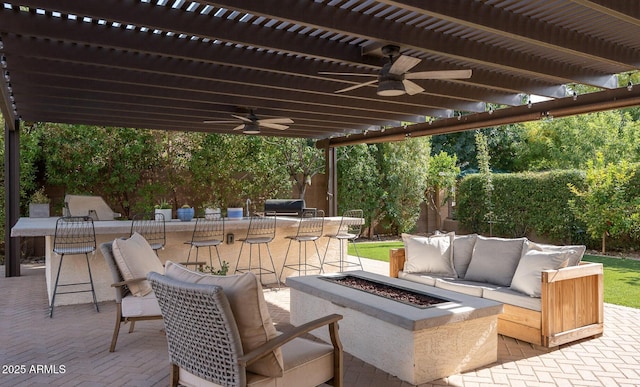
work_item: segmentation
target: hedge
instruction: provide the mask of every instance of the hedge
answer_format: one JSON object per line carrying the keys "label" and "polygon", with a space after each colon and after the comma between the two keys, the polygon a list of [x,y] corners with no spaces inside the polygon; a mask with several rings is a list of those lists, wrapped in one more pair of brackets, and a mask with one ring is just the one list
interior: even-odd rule
{"label": "hedge", "polygon": [[[584,242],[584,225],[577,220],[569,208],[567,203],[573,196],[568,187],[569,182],[578,187],[585,187],[585,173],[576,169],[563,171],[513,173],[492,175],[494,189],[492,197],[495,215],[492,230],[493,236],[515,237],[537,235],[549,240],[566,243]],[[484,194],[480,174],[466,175],[460,182],[457,192],[457,219],[467,231],[489,235],[489,223],[485,216]]]}

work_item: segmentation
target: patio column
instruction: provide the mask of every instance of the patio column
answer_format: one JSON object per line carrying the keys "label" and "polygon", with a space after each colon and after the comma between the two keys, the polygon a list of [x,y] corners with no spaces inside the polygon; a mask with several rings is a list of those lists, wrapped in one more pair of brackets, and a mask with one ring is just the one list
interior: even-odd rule
{"label": "patio column", "polygon": [[12,127],[5,121],[5,158],[4,156],[5,190],[5,276],[8,277],[20,276],[20,238],[11,238],[11,228],[15,225],[19,218],[19,162],[20,158],[19,145],[20,145],[19,132],[20,123],[17,119]]}
{"label": "patio column", "polygon": [[325,149],[325,169],[327,172],[327,206],[328,212],[327,216],[337,216],[337,164],[336,151],[334,147],[330,147],[327,142]]}

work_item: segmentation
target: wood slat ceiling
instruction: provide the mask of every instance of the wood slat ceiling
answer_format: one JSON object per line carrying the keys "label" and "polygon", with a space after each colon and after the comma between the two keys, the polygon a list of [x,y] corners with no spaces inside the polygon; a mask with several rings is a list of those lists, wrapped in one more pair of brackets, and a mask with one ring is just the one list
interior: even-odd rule
{"label": "wood slat ceiling", "polygon": [[[353,0],[284,0],[274,1],[252,0],[200,1],[170,0],[18,0],[3,2],[0,11],[0,51],[3,75],[0,79],[1,111],[11,126],[16,120],[57,122],[171,130],[231,133],[235,123],[205,124],[205,120],[232,120],[231,114],[246,114],[252,108],[260,118],[289,117],[295,121],[286,132],[264,129],[261,134],[324,139],[334,144],[365,139],[373,133],[380,140],[409,133],[419,135],[487,126],[487,122],[536,118],[559,106],[573,112],[640,104],[638,88],[619,90],[616,74],[637,72],[640,68],[640,3],[626,0],[488,0],[415,0],[393,1]],[[457,80],[418,80],[425,91],[411,96],[379,97],[373,85],[342,93],[334,91],[376,78],[326,75],[321,72],[354,72],[376,74],[385,61],[380,48],[387,44],[399,45],[402,53],[422,60],[414,71],[472,69],[472,78]],[[602,90],[587,98],[566,97],[572,84],[590,85]],[[526,102],[531,94],[552,99],[532,109]],[[405,129],[402,123],[422,123]],[[466,126],[460,127],[461,116]]]}

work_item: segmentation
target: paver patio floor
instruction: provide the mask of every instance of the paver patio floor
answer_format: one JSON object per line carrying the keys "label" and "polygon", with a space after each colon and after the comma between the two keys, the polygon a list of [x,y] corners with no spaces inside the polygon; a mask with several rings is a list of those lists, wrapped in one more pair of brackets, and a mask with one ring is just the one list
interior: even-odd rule
{"label": "paver patio floor", "polygon": [[[111,302],[100,303],[100,314],[89,304],[56,307],[53,320],[47,317],[47,300],[44,282],[44,268],[36,266],[23,266],[21,277],[5,278],[3,266],[0,274],[0,386],[167,386],[169,373],[167,350],[161,321],[139,322],[133,334],[122,328],[115,353],[108,353],[115,317],[115,305]],[[600,338],[582,341],[553,350],[539,348],[504,337],[499,337],[498,362],[474,371],[456,375],[424,385],[481,386],[640,386],[640,310],[605,304],[605,334]],[[395,378],[347,354],[345,358],[345,380],[347,386],[410,386]],[[279,291],[264,291],[272,317],[278,329],[286,330],[289,326],[289,290],[284,288]],[[373,261],[365,261],[365,269],[385,273],[386,265]],[[21,373],[19,366],[25,366],[25,373]]]}

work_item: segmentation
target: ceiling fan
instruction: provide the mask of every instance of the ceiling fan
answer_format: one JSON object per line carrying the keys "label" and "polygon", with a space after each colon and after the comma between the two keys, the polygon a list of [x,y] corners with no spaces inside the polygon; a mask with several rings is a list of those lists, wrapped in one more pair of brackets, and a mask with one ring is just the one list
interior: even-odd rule
{"label": "ceiling fan", "polygon": [[405,94],[414,95],[426,90],[411,80],[424,79],[463,79],[470,78],[472,74],[472,70],[451,70],[429,71],[410,73],[408,71],[420,63],[422,60],[418,58],[399,54],[400,47],[393,45],[387,45],[382,48],[382,53],[388,58],[388,62],[384,64],[378,74],[360,73],[349,73],[321,72],[320,74],[330,75],[353,76],[368,76],[377,77],[377,79],[355,85],[336,91],[336,93],[341,93],[349,91],[372,84],[378,83],[378,87],[377,94],[381,96],[397,96]]}
{"label": "ceiling fan", "polygon": [[260,128],[266,128],[278,130],[285,130],[289,128],[288,124],[294,124],[293,120],[289,118],[276,118],[260,119],[255,114],[252,109],[247,116],[235,115],[230,115],[238,120],[221,121],[215,120],[206,120],[202,123],[226,124],[235,123],[241,123],[237,126],[232,130],[242,130],[243,134],[260,134]]}

